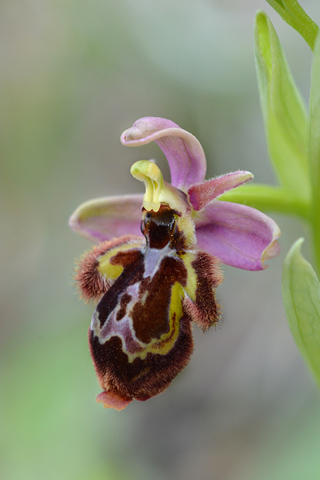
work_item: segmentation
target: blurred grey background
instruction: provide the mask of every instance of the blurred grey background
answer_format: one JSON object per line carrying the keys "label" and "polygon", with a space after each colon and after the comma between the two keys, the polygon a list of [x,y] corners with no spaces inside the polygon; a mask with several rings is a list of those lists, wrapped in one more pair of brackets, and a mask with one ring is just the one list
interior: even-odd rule
{"label": "blurred grey background", "polygon": [[[68,217],[80,203],[94,197],[142,191],[142,185],[130,177],[129,168],[136,160],[155,158],[168,176],[166,162],[156,144],[132,150],[120,145],[119,134],[140,117],[148,115],[168,117],[198,137],[207,153],[208,177],[239,169],[253,171],[257,182],[275,183],[267,154],[257,88],[253,52],[253,23],[256,10],[265,9],[275,26],[304,99],[308,101],[311,53],[303,40],[278,17],[264,0],[135,0],[64,0],[2,0],[0,7],[0,125],[1,147],[0,199],[1,223],[1,282],[0,295],[1,329],[0,480],[129,480],[215,480],[320,479],[320,397],[296,349],[287,326],[281,299],[281,273],[284,256],[295,239],[305,235],[304,254],[309,258],[308,233],[297,219],[274,215],[282,230],[281,255],[272,261],[266,271],[254,273],[225,267],[225,282],[219,289],[219,299],[223,307],[223,325],[204,335],[194,328],[196,348],[190,364],[165,393],[145,403],[134,402],[121,413],[104,409],[94,401],[100,391],[88,352],[87,331],[94,307],[78,301],[72,281],[74,259],[92,245],[68,230]],[[300,0],[303,7],[316,22],[320,22],[319,0]]]}

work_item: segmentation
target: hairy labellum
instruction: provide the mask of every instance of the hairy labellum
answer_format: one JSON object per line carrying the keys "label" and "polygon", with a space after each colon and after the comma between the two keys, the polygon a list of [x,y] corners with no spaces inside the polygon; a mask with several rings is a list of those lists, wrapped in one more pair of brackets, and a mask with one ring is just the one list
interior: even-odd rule
{"label": "hairy labellum", "polygon": [[79,265],[76,278],[81,293],[86,298],[100,299],[93,316],[89,332],[90,349],[99,381],[104,392],[96,398],[106,406],[122,410],[132,399],[146,400],[162,392],[189,361],[193,348],[191,321],[195,321],[204,330],[218,323],[219,308],[215,300],[214,290],[222,279],[216,259],[207,253],[192,248],[192,228],[184,223],[184,219],[167,206],[162,204],[158,212],[143,211],[142,229],[145,241],[140,237],[127,236],[101,243],[83,257]]}

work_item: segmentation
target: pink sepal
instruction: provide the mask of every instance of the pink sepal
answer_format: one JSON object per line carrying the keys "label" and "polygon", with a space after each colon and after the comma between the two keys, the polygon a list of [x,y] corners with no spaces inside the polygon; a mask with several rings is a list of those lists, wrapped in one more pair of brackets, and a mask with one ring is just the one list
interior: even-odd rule
{"label": "pink sepal", "polygon": [[271,218],[259,211],[251,207],[239,204],[217,200],[207,205],[203,211],[199,213],[195,220],[197,240],[197,244],[199,248],[215,256],[223,263],[234,267],[252,271],[266,269],[264,262],[278,254],[280,248],[278,244],[278,239],[280,235],[280,230],[278,226]]}
{"label": "pink sepal", "polygon": [[202,147],[199,141],[190,133],[184,130],[172,121],[158,117],[144,117],[136,121],[131,128],[122,133],[121,138],[122,144],[126,146],[141,146],[149,143],[155,141],[161,149],[165,155],[169,164],[171,175],[171,184],[176,187],[184,191],[191,185],[196,183],[203,182],[206,172],[206,158]]}
{"label": "pink sepal", "polygon": [[99,198],[88,201],[79,206],[69,219],[69,226],[77,233],[94,242],[99,242],[112,239],[112,238],[128,234],[137,235],[141,235],[140,227],[143,196],[142,194],[135,194],[131,195],[113,196]]}

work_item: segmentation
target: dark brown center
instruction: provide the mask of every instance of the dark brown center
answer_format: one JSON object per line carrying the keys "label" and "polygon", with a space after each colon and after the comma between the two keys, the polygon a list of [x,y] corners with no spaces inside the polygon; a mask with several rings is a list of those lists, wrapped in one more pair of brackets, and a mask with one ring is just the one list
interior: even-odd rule
{"label": "dark brown center", "polygon": [[143,217],[141,224],[141,230],[145,237],[148,245],[151,248],[162,249],[168,244],[173,242],[177,233],[175,213],[169,206],[162,205],[158,212],[150,211],[145,211]]}

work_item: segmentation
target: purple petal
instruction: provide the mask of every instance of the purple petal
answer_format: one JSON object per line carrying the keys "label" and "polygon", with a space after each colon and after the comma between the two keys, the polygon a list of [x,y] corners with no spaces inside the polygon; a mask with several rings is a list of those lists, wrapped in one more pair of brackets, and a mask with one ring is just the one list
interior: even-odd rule
{"label": "purple petal", "polygon": [[182,190],[186,190],[188,186],[196,183],[203,182],[206,174],[206,160],[204,152],[200,143],[194,136],[171,121],[160,117],[145,117],[136,121],[133,126],[121,134],[121,142],[127,146],[139,146],[147,144],[153,141],[157,143],[165,155],[169,164],[171,175],[171,181],[172,185]]}
{"label": "purple petal", "polygon": [[249,172],[245,171],[236,171],[238,172],[233,172],[196,185],[191,186],[188,191],[190,202],[195,210],[201,210],[214,199],[221,195],[226,191],[233,189],[248,181],[253,179],[253,175]]}
{"label": "purple petal", "polygon": [[112,238],[128,234],[135,235],[141,235],[140,226],[143,195],[138,194],[136,195],[129,195],[106,197],[95,199],[84,203],[74,212],[70,218],[69,223],[70,227],[76,232],[90,240],[96,242],[113,239]]}
{"label": "purple petal", "polygon": [[255,209],[247,206],[221,201],[215,201],[207,206],[201,214],[195,218],[197,241],[199,248],[204,250],[219,258],[224,264],[247,270],[261,270],[267,268],[261,263],[273,257],[279,253],[279,246],[277,240],[280,234],[279,227],[271,218]]}

